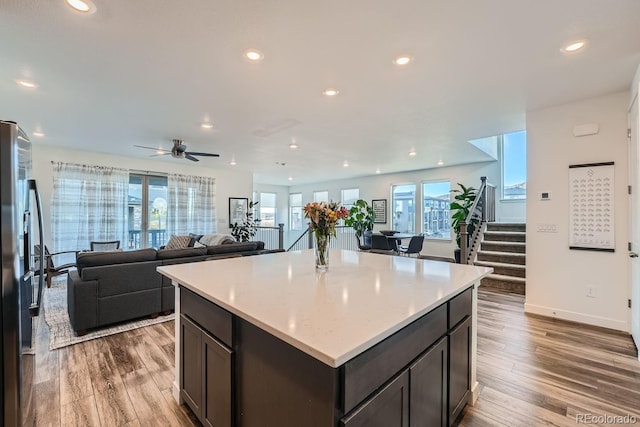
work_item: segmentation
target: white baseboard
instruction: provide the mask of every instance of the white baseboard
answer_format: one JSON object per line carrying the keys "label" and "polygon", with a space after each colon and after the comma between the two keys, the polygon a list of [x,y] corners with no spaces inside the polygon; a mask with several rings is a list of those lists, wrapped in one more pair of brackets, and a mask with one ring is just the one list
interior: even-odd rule
{"label": "white baseboard", "polygon": [[473,385],[471,389],[471,394],[470,392],[468,404],[471,406],[475,406],[475,404],[477,401],[479,397],[480,391],[479,383],[476,381]]}
{"label": "white baseboard", "polygon": [[183,403],[183,402],[180,396],[180,389],[178,384],[174,381],[173,384],[172,393],[173,391],[173,396],[176,401],[179,405]]}
{"label": "white baseboard", "polygon": [[554,318],[592,325],[626,332],[630,332],[630,326],[628,322],[619,320],[596,316],[554,308],[525,303],[524,308],[525,312]]}

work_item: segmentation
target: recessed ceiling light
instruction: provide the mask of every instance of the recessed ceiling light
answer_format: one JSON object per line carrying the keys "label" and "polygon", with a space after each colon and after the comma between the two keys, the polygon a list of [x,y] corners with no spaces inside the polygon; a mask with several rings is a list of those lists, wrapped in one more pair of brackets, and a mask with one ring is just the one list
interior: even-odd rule
{"label": "recessed ceiling light", "polygon": [[380,174],[381,172],[381,171],[378,167],[375,172],[376,174]]}
{"label": "recessed ceiling light", "polygon": [[208,122],[205,122],[201,124],[201,127],[204,129],[211,129],[213,128],[213,124],[212,124]]}
{"label": "recessed ceiling light", "polygon": [[292,175],[291,177],[290,175],[288,178],[289,181],[292,181],[293,179]]}
{"label": "recessed ceiling light", "polygon": [[564,52],[571,53],[578,51],[585,47],[586,43],[584,40],[578,40],[580,41],[575,41],[568,44],[562,49]]}
{"label": "recessed ceiling light", "polygon": [[333,88],[329,88],[324,91],[323,92],[324,95],[331,97],[335,96],[339,94],[339,92],[337,89]]}
{"label": "recessed ceiling light", "polygon": [[32,132],[32,135],[36,137],[43,137],[46,135],[43,132],[39,131],[36,131]]}
{"label": "recessed ceiling light", "polygon": [[348,161],[345,160],[343,164],[343,167],[349,167],[349,165]]}
{"label": "recessed ceiling light", "polygon": [[289,148],[292,149],[297,149],[299,147],[297,143],[295,138],[292,138],[290,145],[289,143]]}
{"label": "recessed ceiling light", "polygon": [[409,153],[409,156],[413,157],[416,156],[416,151],[412,149]]}
{"label": "recessed ceiling light", "polygon": [[403,55],[396,57],[393,62],[396,66],[397,65],[401,66],[409,64],[412,60],[412,57],[407,55]]}
{"label": "recessed ceiling light", "polygon": [[66,3],[75,10],[82,13],[89,14],[96,12],[96,7],[94,3],[90,0],[66,0]]}
{"label": "recessed ceiling light", "polygon": [[444,164],[442,160],[439,160],[437,163],[438,166],[442,166]]}
{"label": "recessed ceiling light", "polygon": [[27,80],[16,80],[17,84],[18,84],[23,87],[31,89],[33,89],[37,88],[37,84],[31,81]]}
{"label": "recessed ceiling light", "polygon": [[263,53],[258,50],[254,49],[250,49],[246,51],[245,50],[244,56],[246,59],[252,62],[260,62],[264,57]]}
{"label": "recessed ceiling light", "polygon": [[232,159],[229,164],[232,166],[235,166],[236,165],[236,161],[232,158]]}

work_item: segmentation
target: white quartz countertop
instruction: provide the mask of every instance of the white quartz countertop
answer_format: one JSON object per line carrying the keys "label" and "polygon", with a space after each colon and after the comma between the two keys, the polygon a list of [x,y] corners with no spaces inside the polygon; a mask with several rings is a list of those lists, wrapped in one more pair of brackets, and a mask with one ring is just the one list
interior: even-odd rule
{"label": "white quartz countertop", "polygon": [[176,282],[332,367],[337,367],[381,341],[462,291],[491,272],[490,268],[344,250],[330,250],[329,271],[322,273],[316,272],[313,250],[306,250],[199,262],[158,267],[158,271]]}

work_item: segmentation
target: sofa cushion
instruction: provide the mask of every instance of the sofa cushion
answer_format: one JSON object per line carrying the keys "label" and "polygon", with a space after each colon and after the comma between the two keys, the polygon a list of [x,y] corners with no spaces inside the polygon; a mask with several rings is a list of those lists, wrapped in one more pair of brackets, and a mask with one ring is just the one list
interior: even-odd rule
{"label": "sofa cushion", "polygon": [[191,240],[191,237],[187,235],[183,236],[180,236],[172,235],[170,239],[165,246],[165,249],[175,249],[186,248],[188,247]]}
{"label": "sofa cushion", "polygon": [[255,251],[257,247],[257,242],[235,242],[237,243],[209,246],[207,248],[207,254],[210,255],[222,254],[234,252]]}
{"label": "sofa cushion", "polygon": [[118,252],[120,251],[107,252],[87,252],[79,253],[77,257],[76,263],[79,274],[81,275],[83,268],[90,267],[117,264],[129,263],[145,261],[151,261],[156,260],[157,253],[155,249],[151,248],[137,250]]}
{"label": "sofa cushion", "polygon": [[199,242],[200,238],[204,237],[203,236],[203,234],[199,234],[189,233],[189,235],[191,239],[188,246],[190,247],[194,247],[196,246],[195,243]]}
{"label": "sofa cushion", "polygon": [[198,248],[186,247],[187,248],[171,249],[167,248],[158,250],[157,253],[157,259],[163,259],[180,258],[207,255],[207,248],[205,247]]}

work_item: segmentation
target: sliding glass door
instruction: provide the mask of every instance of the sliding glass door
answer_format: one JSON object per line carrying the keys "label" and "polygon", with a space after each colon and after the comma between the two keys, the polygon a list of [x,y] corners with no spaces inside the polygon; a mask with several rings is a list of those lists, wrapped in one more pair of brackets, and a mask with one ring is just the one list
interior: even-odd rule
{"label": "sliding glass door", "polygon": [[165,244],[168,239],[166,231],[167,225],[167,177],[150,175],[130,174],[128,198],[128,249],[136,249],[150,247],[157,248]]}

